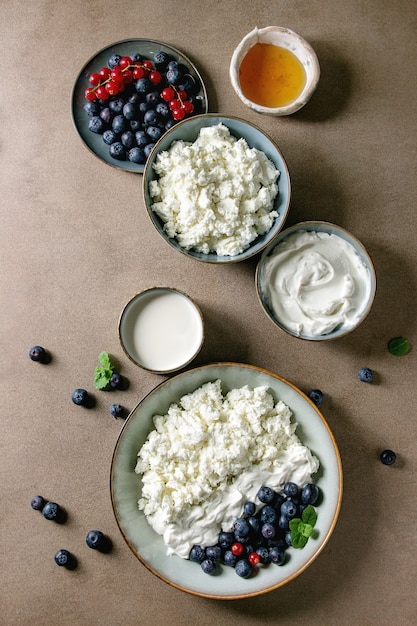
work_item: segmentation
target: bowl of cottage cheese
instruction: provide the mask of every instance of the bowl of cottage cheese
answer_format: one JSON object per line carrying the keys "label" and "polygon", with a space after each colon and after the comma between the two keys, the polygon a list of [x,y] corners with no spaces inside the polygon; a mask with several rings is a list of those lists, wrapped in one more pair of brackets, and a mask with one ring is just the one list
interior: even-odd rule
{"label": "bowl of cottage cheese", "polygon": [[289,209],[291,189],[289,172],[279,148],[261,129],[241,119],[213,114],[204,114],[178,122],[157,142],[146,164],[143,177],[143,190],[145,205],[153,225],[166,242],[181,253],[202,262],[221,263],[242,261],[262,251],[283,227]]}
{"label": "bowl of cottage cheese", "polygon": [[[127,544],[142,564],[155,575],[173,587],[197,596],[220,599],[239,599],[261,594],[286,584],[304,571],[321,552],[331,536],[340,510],[342,494],[342,467],[337,445],[325,419],[317,407],[301,390],[279,376],[262,368],[240,363],[215,363],[183,372],[163,382],[139,402],[126,421],[119,435],[113,454],[110,475],[111,498],[116,521]],[[190,548],[196,544],[212,546],[220,530],[227,530],[240,513],[244,502],[255,497],[261,484],[279,490],[288,479],[300,484],[315,482],[323,494],[314,535],[302,549],[289,548],[287,560],[283,566],[260,567],[256,574],[242,580],[232,568],[220,566],[216,576],[207,575],[198,564],[189,559]]]}
{"label": "bowl of cottage cheese", "polygon": [[372,307],[376,291],[376,274],[371,258],[360,241],[346,230],[334,224],[320,221],[306,221],[287,228],[265,249],[257,266],[255,279],[259,300],[268,317],[280,328],[292,335],[303,339],[319,341],[338,338],[352,332],[368,315]]}

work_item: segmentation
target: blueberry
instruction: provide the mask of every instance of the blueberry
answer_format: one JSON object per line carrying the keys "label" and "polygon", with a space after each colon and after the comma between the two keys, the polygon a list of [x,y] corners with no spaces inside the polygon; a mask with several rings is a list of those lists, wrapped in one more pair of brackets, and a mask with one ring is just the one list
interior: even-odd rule
{"label": "blueberry", "polygon": [[178,68],[174,68],[176,69],[169,69],[166,74],[166,78],[168,83],[172,85],[177,85],[182,81],[183,77],[183,76]]}
{"label": "blueberry", "polygon": [[245,559],[241,559],[236,563],[235,570],[236,572],[240,577],[245,578],[249,578],[252,573],[252,567],[250,563]]}
{"label": "blueberry", "polygon": [[169,130],[171,128],[178,122],[172,118],[169,118],[165,125],[165,130]]}
{"label": "blueberry", "polygon": [[126,384],[127,382],[126,380],[120,373],[114,372],[111,377],[110,381],[110,385],[113,389],[117,389],[122,390],[126,388]]}
{"label": "blueberry", "polygon": [[149,126],[146,130],[146,132],[152,141],[155,142],[159,140],[162,135],[163,131],[160,127],[156,126]]}
{"label": "blueberry", "polygon": [[210,559],[204,559],[201,563],[201,567],[204,573],[211,575],[215,574],[216,568],[215,563]]}
{"label": "blueberry", "polygon": [[148,158],[152,150],[155,145],[153,142],[148,144],[144,147],[144,151],[146,159]]}
{"label": "blueberry", "polygon": [[158,51],[160,52],[156,52],[153,56],[153,60],[155,67],[159,70],[157,71],[162,71],[166,70],[168,63],[173,60],[173,57],[164,51]]}
{"label": "blueberry", "polygon": [[362,367],[358,372],[358,377],[361,382],[365,382],[369,383],[372,382],[373,378],[373,372],[370,368],[366,367]]}
{"label": "blueberry", "polygon": [[273,524],[276,522],[277,518],[277,513],[276,509],[269,505],[264,505],[266,506],[263,506],[260,512],[260,521],[264,523],[268,523]]}
{"label": "blueberry", "polygon": [[199,91],[199,87],[194,77],[189,74],[187,74],[183,77],[183,81],[179,86],[178,84],[178,89],[181,90],[186,91],[187,95],[189,96],[193,94],[195,94]]}
{"label": "blueberry", "polygon": [[42,509],[42,513],[45,518],[49,520],[56,521],[60,519],[61,512],[60,508],[58,504],[54,502],[50,501],[46,502]]}
{"label": "blueberry", "polygon": [[281,514],[278,521],[278,525],[280,529],[284,530],[288,530],[289,528],[289,520],[288,516]]}
{"label": "blueberry", "polygon": [[75,566],[75,560],[72,554],[68,550],[64,549],[59,549],[56,553],[54,557],[55,562],[58,566],[62,566],[72,570]]}
{"label": "blueberry", "polygon": [[233,554],[234,553],[230,550],[226,550],[224,553],[223,558],[223,563],[228,566],[235,567],[235,566],[237,562],[237,556]]}
{"label": "blueberry", "polygon": [[84,111],[90,116],[98,115],[100,111],[100,107],[94,102],[90,102],[89,100],[83,107]]}
{"label": "blueberry", "polygon": [[168,118],[170,114],[170,110],[168,104],[165,102],[161,102],[159,103],[158,103],[155,109],[158,114],[161,118],[166,119]]}
{"label": "blueberry", "polygon": [[218,544],[219,544],[221,548],[225,549],[230,547],[234,541],[234,534],[233,532],[229,532],[221,531],[218,536]]}
{"label": "blueberry", "polygon": [[113,118],[114,114],[109,107],[106,107],[101,110],[99,115],[102,120],[107,124],[109,124]]}
{"label": "blueberry", "polygon": [[146,160],[145,154],[143,149],[137,146],[131,148],[128,153],[128,160],[134,163],[139,164],[143,164],[147,161]]}
{"label": "blueberry", "polygon": [[154,106],[160,102],[161,102],[161,97],[158,91],[152,91],[146,94],[146,102],[150,103]]}
{"label": "blueberry", "polygon": [[125,118],[130,121],[136,118],[138,114],[138,108],[134,103],[128,102],[123,106],[123,111],[122,111]]}
{"label": "blueberry", "polygon": [[298,495],[299,491],[298,485],[295,483],[290,481],[285,483],[283,487],[283,491],[285,495],[291,497],[295,497]]}
{"label": "blueberry", "polygon": [[133,146],[134,148],[135,140],[134,135],[132,131],[130,130],[126,130],[128,131],[123,132],[121,136],[121,142],[126,149],[130,150]]}
{"label": "blueberry", "polygon": [[159,120],[159,116],[155,109],[150,109],[145,112],[143,119],[144,123],[148,125],[154,125],[158,124]]}
{"label": "blueberry", "polygon": [[110,145],[116,141],[118,136],[113,130],[109,129],[108,129],[103,133],[102,138],[103,136],[103,141],[108,145]]}
{"label": "blueberry", "polygon": [[274,491],[269,487],[267,486],[261,486],[257,494],[258,499],[263,503],[268,504],[272,502],[273,502],[275,495]]}
{"label": "blueberry", "polygon": [[86,390],[81,388],[78,388],[73,391],[71,398],[73,403],[80,406],[89,406],[90,398],[89,394]]}
{"label": "blueberry", "polygon": [[110,412],[113,417],[116,418],[123,418],[125,413],[125,411],[122,405],[118,404],[114,403],[116,404],[111,404],[110,408]]}
{"label": "blueberry", "polygon": [[285,541],[287,545],[288,546],[292,546],[292,541],[291,536],[292,538],[292,533],[289,529],[285,534]]}
{"label": "blueberry", "polygon": [[265,565],[269,563],[269,550],[268,548],[264,546],[260,546],[254,551],[260,556],[261,562],[261,563]]}
{"label": "blueberry", "polygon": [[287,499],[282,503],[281,508],[281,515],[283,515],[287,517],[288,518],[294,518],[297,512],[297,506],[295,502],[291,499]]}
{"label": "blueberry", "polygon": [[145,101],[140,103],[139,108],[140,113],[144,114],[146,111],[151,110],[154,108],[154,105],[151,103]]}
{"label": "blueberry", "polygon": [[250,526],[248,522],[245,518],[239,518],[234,521],[233,526],[233,530],[235,534],[235,536],[244,537],[245,537],[249,534],[250,530]]}
{"label": "blueberry", "polygon": [[285,560],[285,551],[275,546],[276,547],[271,547],[269,550],[269,556],[270,562],[275,564],[278,565],[283,565],[283,564]]}
{"label": "blueberry", "polygon": [[308,395],[309,397],[317,407],[321,406],[322,403],[324,399],[324,394],[318,389],[313,389],[309,391]]}
{"label": "blueberry", "polygon": [[133,62],[141,62],[145,59],[144,58],[141,54],[136,52],[132,55],[130,55]]}
{"label": "blueberry", "polygon": [[115,52],[108,60],[108,65],[110,69],[112,69],[117,66],[119,65],[121,59],[121,55],[116,53]]}
{"label": "blueberry", "polygon": [[148,144],[150,143],[150,139],[149,137],[144,130],[140,130],[135,133],[135,137],[136,143],[138,147],[143,148]]}
{"label": "blueberry", "polygon": [[207,546],[205,550],[205,554],[206,558],[211,560],[216,563],[216,562],[220,562],[222,555],[222,551],[220,545],[215,545],[211,546]]}
{"label": "blueberry", "polygon": [[381,451],[380,458],[381,462],[386,465],[391,465],[395,463],[396,461],[396,453],[389,449],[387,449],[382,452]]}
{"label": "blueberry", "polygon": [[33,362],[47,363],[49,359],[47,351],[42,347],[40,346],[33,346],[29,351],[29,357]]}
{"label": "blueberry", "polygon": [[112,547],[112,543],[109,537],[106,536],[102,531],[98,530],[92,530],[87,533],[86,538],[86,543],[89,548],[96,550],[103,553],[107,553],[111,551]]}
{"label": "blueberry", "polygon": [[104,121],[98,116],[92,116],[89,121],[88,123],[88,127],[90,131],[96,134],[102,134],[106,128],[106,125]]}
{"label": "blueberry", "polygon": [[255,503],[251,501],[246,501],[248,502],[245,502],[243,509],[244,514],[249,516],[253,516],[255,514],[256,510],[256,505]]}
{"label": "blueberry", "polygon": [[257,533],[259,532],[261,525],[261,523],[259,517],[255,516],[248,516],[247,520],[252,532]]}
{"label": "blueberry", "polygon": [[110,156],[117,160],[125,160],[126,158],[126,150],[124,146],[121,142],[117,141],[112,144],[111,145],[109,150]]}
{"label": "blueberry", "polygon": [[262,536],[266,538],[267,539],[273,539],[275,536],[275,528],[273,524],[269,523],[265,523],[262,525],[261,532]]}
{"label": "blueberry", "polygon": [[113,119],[112,124],[112,128],[114,132],[119,134],[123,132],[127,129],[128,126],[126,118],[121,114],[117,114]]}
{"label": "blueberry", "polygon": [[130,121],[130,129],[135,133],[141,129],[142,127],[142,122],[136,119],[134,119]]}
{"label": "blueberry", "polygon": [[112,112],[116,114],[120,114],[122,113],[125,102],[122,98],[118,98],[114,100],[111,100],[108,105],[108,106]]}
{"label": "blueberry", "polygon": [[135,86],[136,91],[141,94],[145,94],[147,93],[151,90],[152,86],[151,82],[146,78],[141,78],[136,81]]}
{"label": "blueberry", "polygon": [[193,562],[199,563],[201,564],[205,558],[205,552],[204,548],[200,545],[193,545],[190,551],[189,556],[189,560]]}
{"label": "blueberry", "polygon": [[314,505],[317,501],[319,497],[320,493],[318,486],[312,483],[307,483],[302,487],[301,494],[301,502],[307,505],[309,504]]}
{"label": "blueberry", "polygon": [[42,510],[46,503],[45,499],[41,496],[37,495],[39,496],[34,496],[31,501],[31,505],[32,509],[40,511]]}

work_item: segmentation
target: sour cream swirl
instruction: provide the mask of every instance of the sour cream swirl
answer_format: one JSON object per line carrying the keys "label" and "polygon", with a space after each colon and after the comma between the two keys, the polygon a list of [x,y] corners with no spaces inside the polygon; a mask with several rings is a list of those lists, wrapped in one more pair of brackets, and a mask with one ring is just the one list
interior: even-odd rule
{"label": "sour cream swirl", "polygon": [[283,326],[299,335],[314,337],[328,334],[338,328],[348,328],[355,324],[369,301],[371,286],[370,272],[352,245],[337,235],[315,231],[298,231],[289,235],[276,246],[271,255],[266,258],[261,281],[261,288],[266,301],[277,319]]}

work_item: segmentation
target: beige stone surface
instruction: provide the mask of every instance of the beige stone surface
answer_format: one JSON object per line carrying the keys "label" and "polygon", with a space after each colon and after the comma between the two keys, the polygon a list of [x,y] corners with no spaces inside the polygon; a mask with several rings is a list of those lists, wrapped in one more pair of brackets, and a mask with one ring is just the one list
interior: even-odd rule
{"label": "beige stone surface", "polygon": [[[167,1],[4,0],[0,3],[1,73],[0,96],[0,352],[1,356],[0,515],[1,564],[0,623],[5,626],[122,626],[183,624],[245,626],[260,624],[345,626],[408,625],[417,624],[416,579],[416,285],[417,281],[416,144],[416,12],[412,0],[343,0],[281,0]],[[208,601],[177,590],[158,580],[133,556],[117,528],[109,495],[109,474],[112,452],[122,423],[109,416],[109,396],[96,392],[97,407],[88,414],[71,403],[71,390],[83,385],[92,391],[92,377],[98,353],[105,349],[118,359],[131,387],[117,398],[131,410],[162,378],[140,370],[126,359],[118,342],[117,323],[122,307],[133,294],[152,285],[169,285],[187,292],[201,306],[206,322],[206,343],[195,364],[217,361],[247,362],[274,371],[304,391],[319,386],[326,396],[322,409],[339,445],[344,471],[344,500],[335,532],[320,557],[298,579],[270,594],[244,601],[225,602]],[[155,38],[179,48],[195,62],[207,83],[210,111],[240,116],[262,127],[279,145],[291,173],[293,192],[288,224],[307,219],[324,219],[345,227],[364,243],[375,264],[379,289],[369,318],[349,337],[330,343],[302,342],[276,329],[260,308],[254,288],[255,260],[228,266],[203,265],[179,254],[159,238],[144,209],[141,189],[142,177],[107,166],[87,150],[76,133],[71,116],[71,92],[81,66],[99,50],[124,38]],[[316,49],[323,70],[319,87],[309,105],[289,119],[261,117],[247,110],[234,93],[227,75],[233,48],[250,29],[273,24],[286,26],[303,35]],[[65,527],[49,523],[30,508],[31,497],[39,493],[62,504],[70,514]],[[110,556],[93,552],[85,546],[85,533],[96,526],[111,536],[115,548]],[[80,566],[72,573],[56,567],[52,555],[63,546],[76,553]],[[414,347],[408,355],[397,359],[387,352],[387,340],[402,334]],[[47,367],[29,361],[28,350],[34,344],[44,345],[54,357]],[[380,449],[393,448],[399,456],[395,467],[385,467],[377,460]],[[377,373],[371,386],[357,382],[357,370],[366,365]]]}

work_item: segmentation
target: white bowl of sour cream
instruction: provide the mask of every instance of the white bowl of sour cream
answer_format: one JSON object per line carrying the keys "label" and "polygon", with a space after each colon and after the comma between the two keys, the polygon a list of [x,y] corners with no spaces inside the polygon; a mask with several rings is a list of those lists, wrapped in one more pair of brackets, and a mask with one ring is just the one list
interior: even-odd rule
{"label": "white bowl of sour cream", "polygon": [[256,269],[256,286],[259,299],[263,308],[272,321],[279,327],[294,336],[304,339],[317,341],[338,338],[351,332],[365,319],[371,309],[376,291],[376,275],[372,261],[363,245],[352,235],[341,227],[323,221],[306,221],[285,229],[264,251]]}
{"label": "white bowl of sour cream", "polygon": [[125,306],[119,319],[119,337],[122,347],[129,358],[140,367],[155,373],[165,374],[179,370],[189,364],[198,355],[204,340],[204,326],[203,317],[199,308],[189,297],[177,289],[166,287],[153,287],[134,296]]}

